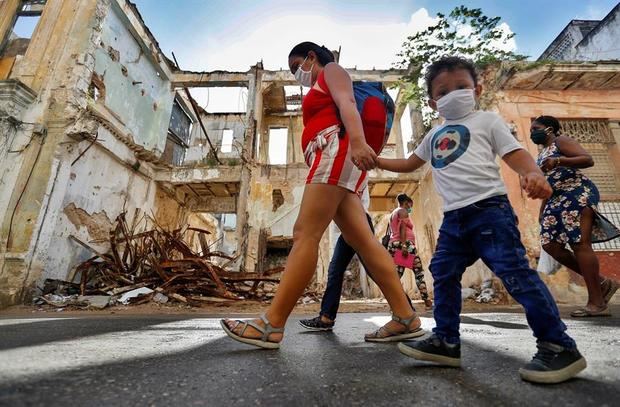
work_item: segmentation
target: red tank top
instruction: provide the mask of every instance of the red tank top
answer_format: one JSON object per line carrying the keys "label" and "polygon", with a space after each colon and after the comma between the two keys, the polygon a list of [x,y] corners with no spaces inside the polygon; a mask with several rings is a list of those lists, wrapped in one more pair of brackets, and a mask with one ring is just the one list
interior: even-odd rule
{"label": "red tank top", "polygon": [[324,93],[314,88],[312,88],[304,98],[302,104],[304,130],[302,134],[302,151],[305,151],[308,144],[316,135],[320,131],[333,125],[340,124],[337,106],[330,95],[328,86],[324,78],[324,71],[321,71],[317,79],[318,86],[326,93]]}
{"label": "red tank top", "polygon": [[405,233],[406,239],[415,244],[415,237],[413,224],[409,217],[403,219],[399,218],[398,213],[401,208],[397,208],[390,214],[390,227],[391,229],[390,242],[400,240],[400,226],[401,222],[405,224]]}

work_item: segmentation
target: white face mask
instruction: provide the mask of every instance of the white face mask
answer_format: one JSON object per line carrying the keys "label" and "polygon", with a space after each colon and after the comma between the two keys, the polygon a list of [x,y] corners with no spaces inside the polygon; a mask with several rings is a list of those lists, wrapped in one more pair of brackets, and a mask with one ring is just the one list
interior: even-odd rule
{"label": "white face mask", "polygon": [[302,68],[306,61],[308,57],[306,57],[302,63],[298,67],[294,75],[296,80],[303,86],[308,87],[312,87],[313,83],[312,82],[312,69],[314,64],[313,63],[308,71],[304,71]]}
{"label": "white face mask", "polygon": [[473,111],[476,105],[475,92],[473,89],[458,89],[460,90],[455,90],[442,97],[436,102],[438,114],[448,120],[453,120],[462,118]]}

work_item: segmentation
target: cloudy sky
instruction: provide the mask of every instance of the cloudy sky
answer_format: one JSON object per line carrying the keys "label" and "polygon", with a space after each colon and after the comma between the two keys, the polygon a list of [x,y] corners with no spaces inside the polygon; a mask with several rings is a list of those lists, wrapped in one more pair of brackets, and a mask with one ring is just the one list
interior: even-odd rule
{"label": "cloudy sky", "polygon": [[262,59],[266,68],[275,69],[286,66],[288,52],[293,45],[304,40],[311,40],[335,50],[342,45],[342,64],[349,67],[370,68],[387,68],[396,60],[395,56],[406,36],[429,25],[437,12],[447,13],[457,5],[466,3],[468,7],[480,7],[488,16],[501,16],[505,24],[516,34],[516,47],[519,52],[536,58],[571,19],[601,19],[617,4],[617,0],[473,0],[469,1],[433,0],[297,0],[135,0],[148,26],[158,39],[164,53],[175,52],[183,68],[198,70],[224,69],[245,71],[251,65]]}
{"label": "cloudy sky", "polygon": [[[503,28],[517,34],[509,47],[535,60],[561,31],[571,19],[601,19],[617,4],[617,0],[345,0],[134,0],[146,23],[158,40],[164,53],[169,56],[174,52],[182,68],[189,70],[231,70],[245,71],[261,59],[267,69],[287,68],[287,57],[290,50],[297,43],[310,40],[333,49],[342,48],[340,63],[346,67],[387,69],[397,60],[396,55],[406,37],[429,26],[438,12],[448,14],[454,7],[464,4],[471,8],[481,8],[487,16],[501,16]],[[228,88],[192,89],[192,94],[207,111],[214,112],[244,111],[247,93],[244,89]]]}
{"label": "cloudy sky", "polygon": [[[288,52],[298,42],[310,40],[334,49],[342,48],[340,63],[347,67],[386,69],[391,67],[405,38],[431,24],[437,12],[448,13],[456,6],[466,3],[468,7],[480,7],[488,16],[501,16],[503,26],[517,34],[512,46],[518,52],[536,59],[571,19],[601,19],[617,4],[617,0],[473,0],[465,2],[460,0],[182,0],[134,0],[147,24],[160,43],[162,49],[169,57],[173,50],[184,70],[234,70],[245,71],[261,59],[267,69],[286,68]],[[243,92],[236,90],[211,89],[208,93],[204,90],[194,92],[198,101],[210,111],[240,111],[245,102]]]}

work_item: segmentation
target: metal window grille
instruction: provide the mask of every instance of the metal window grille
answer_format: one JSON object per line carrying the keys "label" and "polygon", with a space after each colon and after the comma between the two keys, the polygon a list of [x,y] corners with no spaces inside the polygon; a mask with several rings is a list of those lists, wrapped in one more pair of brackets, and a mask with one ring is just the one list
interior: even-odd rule
{"label": "metal window grille", "polygon": [[579,142],[592,156],[594,160],[594,166],[590,168],[583,170],[587,176],[593,180],[602,194],[616,194],[620,185],[620,180],[616,180],[616,173],[614,164],[609,155],[609,148],[616,144],[609,124],[609,120],[605,119],[560,119],[561,133],[570,137]]}
{"label": "metal window grille", "polygon": [[560,119],[561,133],[574,139],[580,143],[592,143],[613,144],[614,140],[609,125],[609,121],[606,119]]}
{"label": "metal window grille", "polygon": [[[604,202],[600,202],[597,209],[604,216],[616,226],[620,227],[620,201],[606,201]],[[593,244],[593,249],[597,251],[620,251],[620,237],[615,239],[601,243]]]}

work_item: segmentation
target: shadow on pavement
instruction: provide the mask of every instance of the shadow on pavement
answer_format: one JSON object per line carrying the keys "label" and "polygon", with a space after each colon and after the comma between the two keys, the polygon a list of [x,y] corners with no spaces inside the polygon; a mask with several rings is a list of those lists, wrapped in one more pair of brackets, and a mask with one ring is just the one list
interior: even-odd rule
{"label": "shadow on pavement", "polygon": [[[417,404],[424,405],[601,405],[620,390],[620,385],[581,379],[554,386],[533,386],[520,380],[517,369],[527,361],[503,353],[493,352],[467,341],[463,342],[463,367],[458,369],[424,365],[400,354],[394,344],[364,344],[359,334],[369,328],[365,323],[356,330],[344,325],[337,332],[316,334],[289,329],[281,350],[257,350],[224,337],[218,337],[198,347],[161,356],[140,357],[122,362],[104,363],[58,373],[50,373],[16,382],[0,384],[0,405],[20,406],[25,405],[166,405],[245,405],[328,406],[355,405],[392,406]],[[75,329],[83,329],[82,321],[67,328],[66,336],[76,338]],[[140,330],[153,321],[133,320],[133,329]],[[351,326],[358,326],[361,322],[352,318]],[[505,335],[509,345],[511,336]]]}
{"label": "shadow on pavement", "polygon": [[472,316],[461,315],[460,320],[462,324],[487,325],[493,327],[507,329],[530,329],[528,325],[524,324],[515,323],[499,321],[493,321],[480,319],[471,317]]}
{"label": "shadow on pavement", "polygon": [[[136,318],[105,316],[106,317],[66,318],[61,318],[50,320],[39,320],[35,322],[26,322],[0,326],[0,350],[34,346],[53,342],[69,340],[128,330],[133,331],[144,329],[158,329],[150,326],[161,323],[184,320],[192,317],[183,318],[164,316],[156,316],[145,318]],[[14,318],[19,320],[24,318]],[[113,325],[109,321],[114,321]]]}

